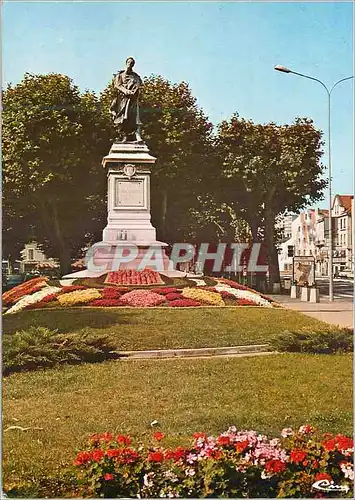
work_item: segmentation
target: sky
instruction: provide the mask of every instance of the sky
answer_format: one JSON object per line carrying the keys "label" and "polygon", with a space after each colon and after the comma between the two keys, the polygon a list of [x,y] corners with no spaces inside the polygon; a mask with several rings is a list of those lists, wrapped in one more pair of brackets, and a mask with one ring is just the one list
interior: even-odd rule
{"label": "sky", "polygon": [[[320,84],[295,75],[280,73],[273,69],[276,64],[281,64],[301,73],[320,79],[329,87],[339,80],[354,74],[353,57],[353,6],[352,2],[136,2],[28,2],[4,1],[2,12],[3,85],[19,83],[25,73],[61,73],[70,76],[81,90],[89,89],[100,93],[118,70],[123,69],[126,58],[133,55],[136,60],[135,70],[142,76],[159,74],[173,82],[187,81],[198,104],[215,125],[235,113],[259,123],[274,122],[281,124],[290,123],[298,116],[312,118],[316,126],[327,132],[327,94]],[[332,145],[333,193],[349,194],[353,192],[353,131],[354,92],[353,79],[338,85],[332,94]],[[326,166],[328,159],[326,153],[322,160]],[[320,205],[327,206],[327,199]]]}

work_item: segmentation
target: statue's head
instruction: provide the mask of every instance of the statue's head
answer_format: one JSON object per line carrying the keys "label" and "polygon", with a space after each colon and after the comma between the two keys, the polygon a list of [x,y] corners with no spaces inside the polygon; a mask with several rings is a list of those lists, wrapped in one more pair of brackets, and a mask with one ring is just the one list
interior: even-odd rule
{"label": "statue's head", "polygon": [[132,69],[135,64],[135,61],[133,57],[128,57],[126,60],[126,66],[127,68]]}

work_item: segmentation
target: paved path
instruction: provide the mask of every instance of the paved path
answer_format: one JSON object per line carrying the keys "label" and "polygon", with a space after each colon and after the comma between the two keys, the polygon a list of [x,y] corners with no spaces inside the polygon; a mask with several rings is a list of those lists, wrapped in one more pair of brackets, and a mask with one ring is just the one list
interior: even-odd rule
{"label": "paved path", "polygon": [[328,323],[352,328],[354,323],[354,316],[353,301],[349,299],[336,299],[334,302],[330,303],[327,298],[322,297],[319,303],[302,302],[298,299],[292,299],[286,295],[269,295],[284,306]]}

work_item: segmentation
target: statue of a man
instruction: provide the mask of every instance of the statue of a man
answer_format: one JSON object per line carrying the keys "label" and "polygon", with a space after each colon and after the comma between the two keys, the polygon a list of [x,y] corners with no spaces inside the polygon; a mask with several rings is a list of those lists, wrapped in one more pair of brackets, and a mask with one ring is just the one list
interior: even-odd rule
{"label": "statue of a man", "polygon": [[143,83],[139,75],[132,70],[135,62],[132,56],[126,59],[126,69],[118,72],[114,78],[113,85],[116,92],[115,97],[110,106],[110,112],[113,118],[115,124],[120,132],[124,134],[123,142],[143,142],[140,135],[140,129],[141,123],[139,113],[139,93]]}

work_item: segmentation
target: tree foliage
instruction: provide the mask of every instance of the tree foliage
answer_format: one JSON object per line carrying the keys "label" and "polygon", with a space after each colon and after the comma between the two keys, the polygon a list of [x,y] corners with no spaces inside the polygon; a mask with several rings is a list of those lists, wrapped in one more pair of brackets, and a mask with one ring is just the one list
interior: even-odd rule
{"label": "tree foliage", "polygon": [[322,155],[322,133],[314,127],[312,120],[305,118],[298,118],[290,125],[256,124],[235,114],[229,121],[224,121],[219,125],[216,145],[219,162],[221,185],[219,192],[222,194],[224,203],[249,224],[254,240],[258,238],[259,229],[264,230],[264,238],[268,248],[270,267],[274,280],[278,279],[278,262],[275,244],[275,217],[287,209],[291,211],[298,211],[310,203],[321,199],[326,182],[322,179],[323,167],[320,160]]}
{"label": "tree foliage", "polygon": [[[9,85],[3,94],[3,133],[2,138],[3,150],[4,222],[5,230],[10,234],[17,217],[22,217],[25,222],[31,221],[33,235],[49,254],[59,257],[62,272],[67,272],[70,267],[70,259],[95,231],[97,226],[102,224],[102,215],[93,209],[96,202],[105,195],[105,176],[100,167],[101,161],[109,146],[109,131],[99,101],[92,92],[81,93],[69,77],[59,74],[38,75],[26,74],[21,82],[14,86]],[[9,243],[14,240],[9,236]]]}

